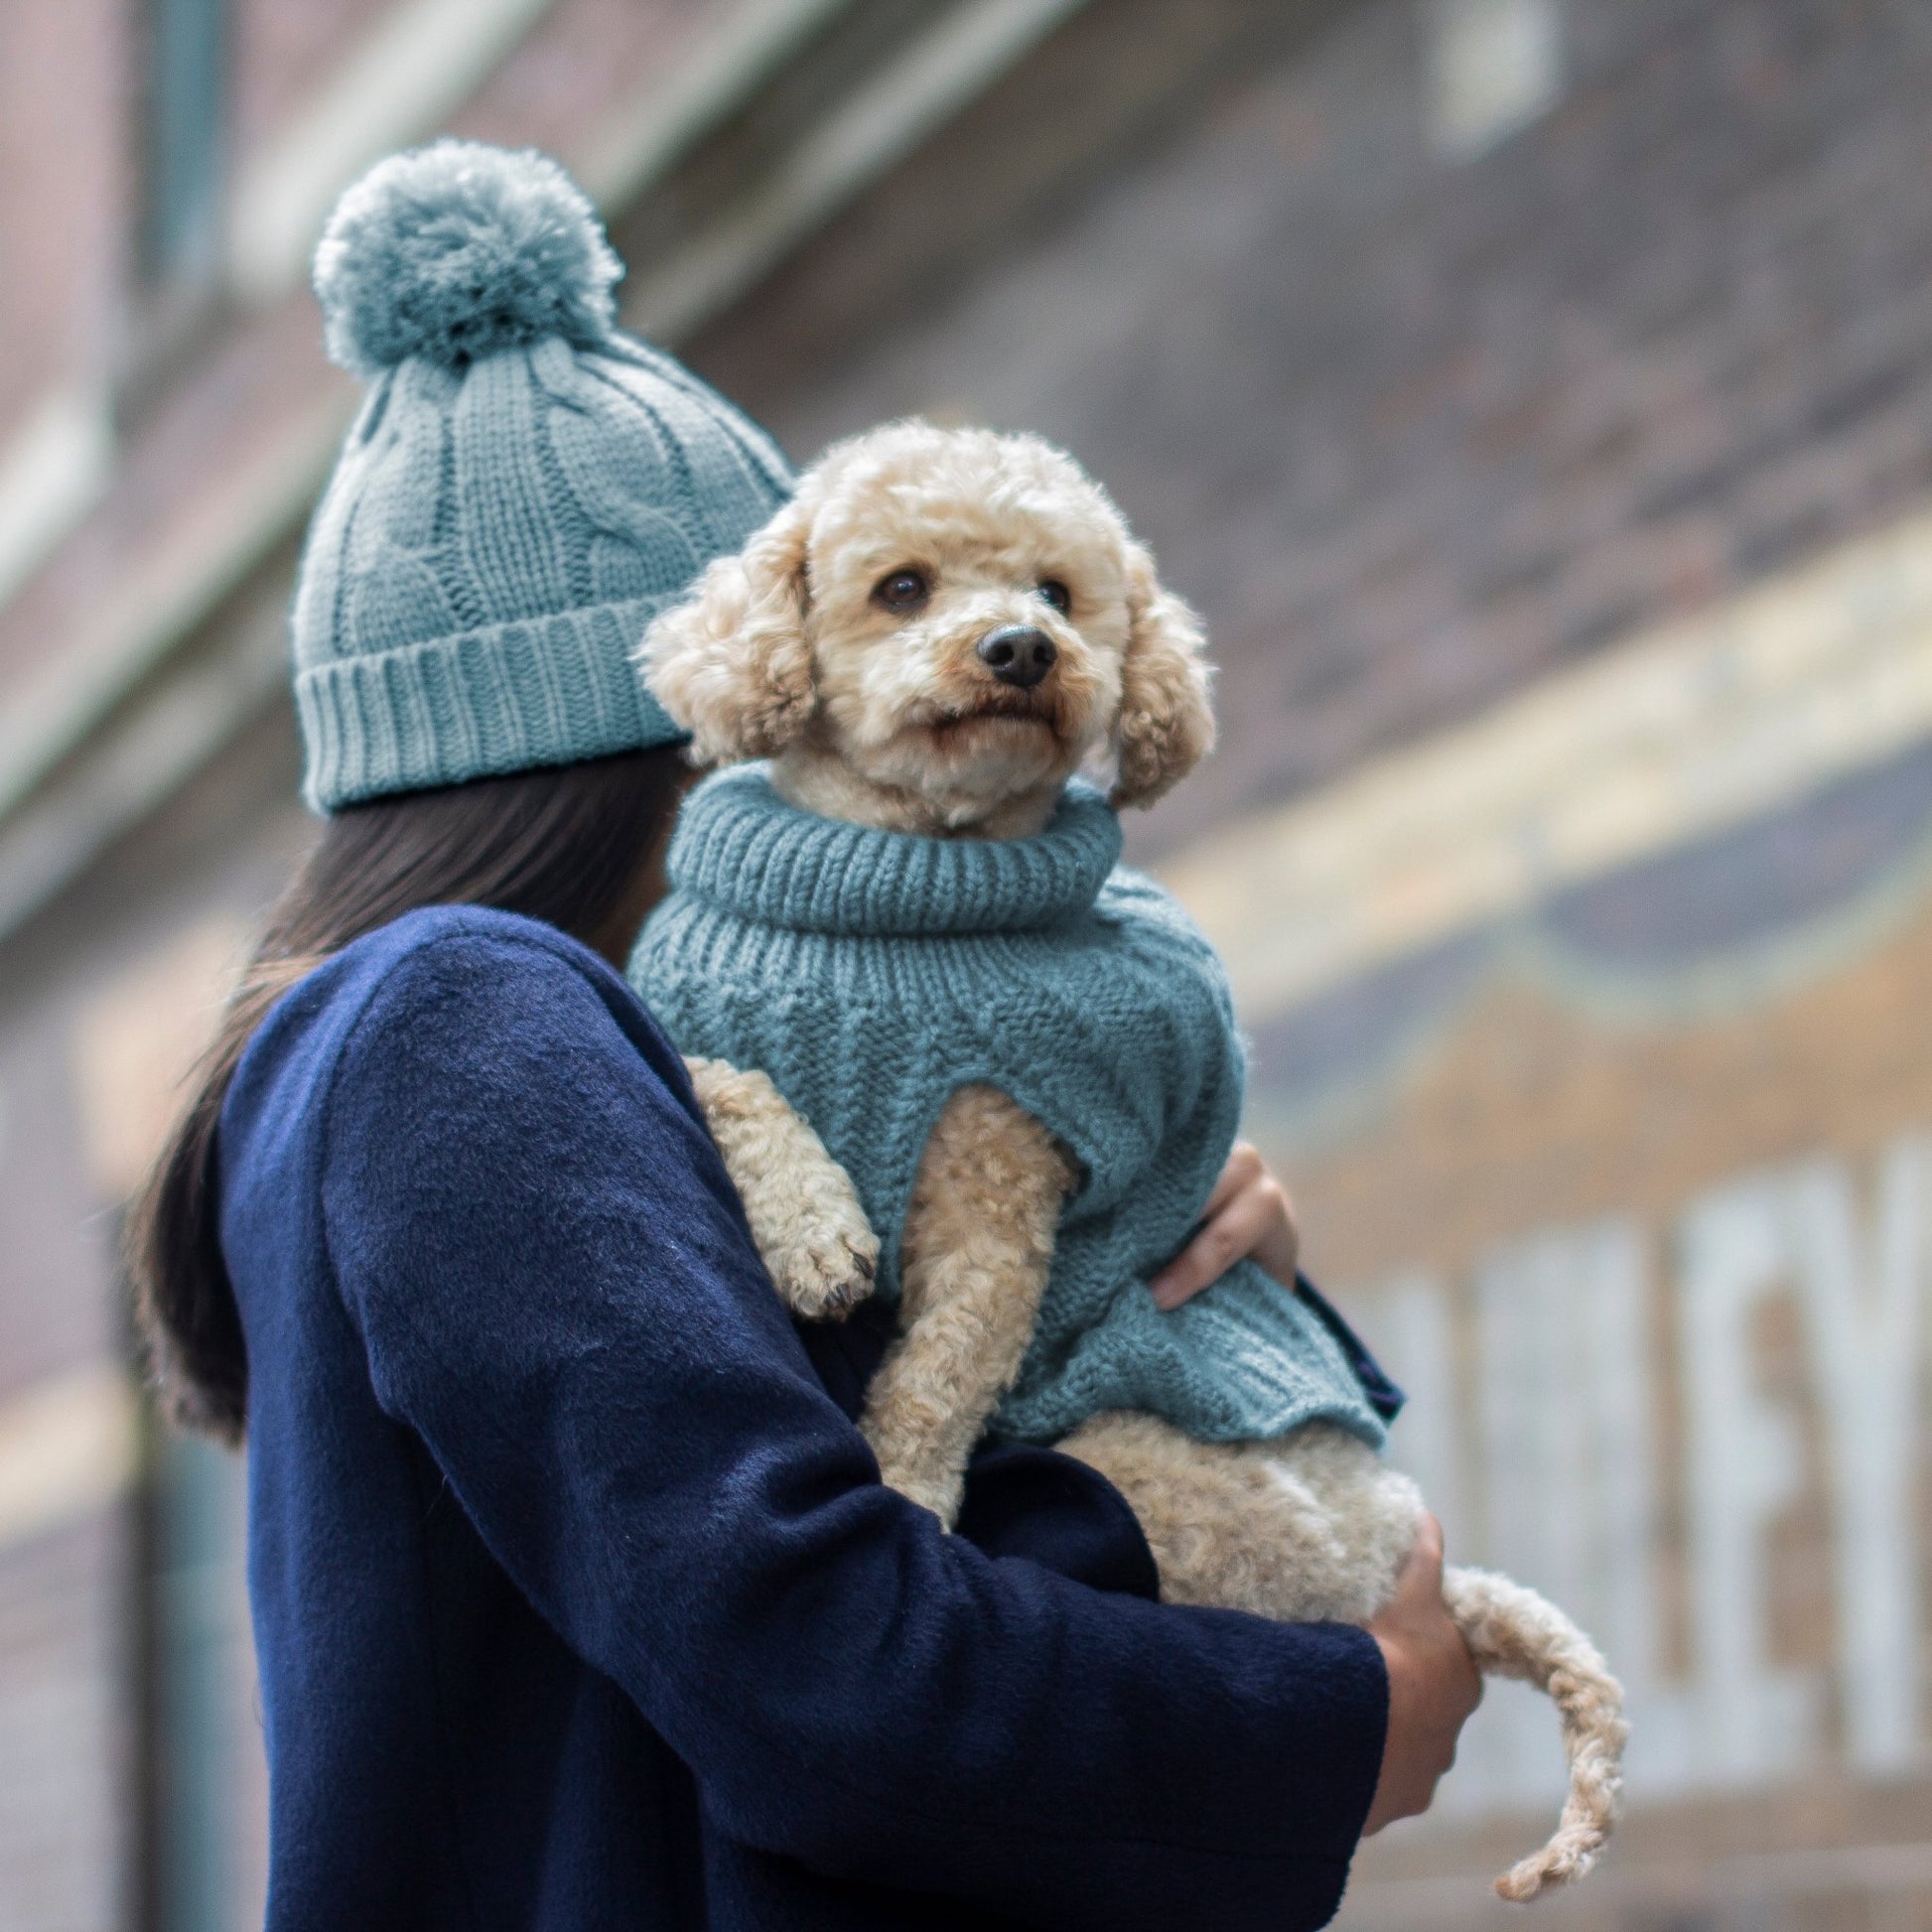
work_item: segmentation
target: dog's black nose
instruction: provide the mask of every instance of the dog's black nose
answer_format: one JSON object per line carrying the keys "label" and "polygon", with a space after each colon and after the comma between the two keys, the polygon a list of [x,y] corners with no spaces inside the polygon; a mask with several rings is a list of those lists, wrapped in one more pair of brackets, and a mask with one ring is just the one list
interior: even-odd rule
{"label": "dog's black nose", "polygon": [[1000,682],[1023,689],[1030,689],[1041,682],[1056,660],[1058,648],[1044,632],[1034,626],[1016,624],[999,628],[985,636],[977,646],[978,655]]}

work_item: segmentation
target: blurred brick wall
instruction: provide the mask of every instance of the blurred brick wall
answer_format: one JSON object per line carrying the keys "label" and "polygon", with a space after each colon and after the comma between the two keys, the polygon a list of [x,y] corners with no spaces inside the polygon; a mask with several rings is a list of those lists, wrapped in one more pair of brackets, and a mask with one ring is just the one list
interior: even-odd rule
{"label": "blurred brick wall", "polygon": [[230,137],[235,165],[244,167],[290,124],[334,76],[340,62],[364,32],[393,10],[391,0],[231,0]]}
{"label": "blurred brick wall", "polygon": [[[1550,116],[1472,162],[1443,160],[1429,143],[1421,8],[1404,0],[1356,7],[1202,8],[1199,34],[1227,48],[1175,109],[1159,105],[1191,51],[1165,38],[1166,10],[1136,39],[1101,8],[1010,87],[981,104],[695,349],[701,366],[768,418],[798,456],[884,415],[925,409],[1035,428],[1069,445],[1109,483],[1177,586],[1205,612],[1222,676],[1223,752],[1135,833],[1143,853],[1173,848],[1236,811],[1298,791],[1676,613],[1694,609],[1834,538],[1884,520],[1932,483],[1932,15],[1912,0],[1566,0],[1563,96]],[[1113,167],[1068,162],[1057,131],[1088,76],[1126,64],[1155,105],[1124,120]],[[984,166],[1019,175],[1032,157],[1027,230],[989,242],[964,188]]]}
{"label": "blurred brick wall", "polygon": [[3,0],[0,11],[0,257],[9,267],[0,288],[0,446],[15,432],[48,385],[78,378],[100,378],[116,346],[115,287],[122,270],[128,48],[125,9],[111,0],[77,0],[54,6],[39,0]]}
{"label": "blurred brick wall", "polygon": [[123,1714],[130,1680],[125,1587],[128,1517],[117,1512],[51,1533],[0,1562],[0,1879],[7,1925],[31,1932],[117,1926],[131,1923],[132,1869],[124,1813],[106,1799],[132,1782],[131,1732]]}
{"label": "blurred brick wall", "polygon": [[[9,953],[0,988],[0,1454],[13,1488],[0,1484],[0,1923],[10,1932],[226,1932],[259,1923],[264,1838],[259,1721],[240,1593],[238,1516],[203,1576],[172,1552],[154,1476],[181,1456],[149,1440],[144,1471],[117,1439],[113,1372],[130,1353],[113,1204],[177,1073],[206,1033],[242,933],[271,898],[313,831],[293,796],[297,764],[288,722],[278,717],[185,793]],[[214,1779],[222,1824],[214,1842],[202,1844],[198,1910],[164,1910],[163,1898],[180,1880],[158,1829],[180,1768],[163,1721],[168,1684],[160,1649],[170,1633],[192,1646],[203,1692],[219,1672],[219,1708],[197,1713],[197,1779]],[[227,1465],[193,1503],[235,1515],[239,1461],[209,1450],[200,1460]],[[20,1460],[28,1434],[38,1436],[30,1468]]]}

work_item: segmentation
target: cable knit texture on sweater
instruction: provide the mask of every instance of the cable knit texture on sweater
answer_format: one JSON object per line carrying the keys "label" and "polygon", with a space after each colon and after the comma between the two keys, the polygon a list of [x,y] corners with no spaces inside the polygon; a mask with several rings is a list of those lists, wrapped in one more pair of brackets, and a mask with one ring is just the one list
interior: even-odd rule
{"label": "cable knit texture on sweater", "polygon": [[331,355],[370,385],[309,531],[292,614],[296,705],[306,753],[305,798],[324,813],[369,798],[674,743],[684,736],[638,679],[630,659],[642,630],[714,559],[737,550],[790,494],[789,469],[762,431],[676,361],[616,330],[613,286],[621,273],[586,197],[552,160],[476,143],[447,141],[381,162],[343,196],[317,253],[317,284]]}
{"label": "cable knit texture on sweater", "polygon": [[1240,1114],[1244,1063],[1224,974],[1209,945],[1173,900],[1150,881],[1120,867],[1119,821],[1095,790],[1074,784],[1037,838],[1001,842],[924,839],[824,819],[782,800],[760,765],[716,774],[687,801],[670,857],[671,894],[645,929],[631,966],[632,981],[683,1051],[764,1069],[851,1173],[885,1246],[881,1292],[897,1294],[897,1249],[920,1154],[944,1101],[961,1085],[982,1081],[1008,1093],[1073,1150],[1084,1181],[1064,1210],[1034,1345],[994,1427],[1007,1437],[1045,1443],[1108,1409],[1145,1410],[1208,1442],[1268,1439],[1322,1417],[1379,1446],[1384,1431],[1340,1349],[1310,1306],[1245,1262],[1178,1311],[1158,1311],[1144,1284],[1188,1238],[1229,1151]]}

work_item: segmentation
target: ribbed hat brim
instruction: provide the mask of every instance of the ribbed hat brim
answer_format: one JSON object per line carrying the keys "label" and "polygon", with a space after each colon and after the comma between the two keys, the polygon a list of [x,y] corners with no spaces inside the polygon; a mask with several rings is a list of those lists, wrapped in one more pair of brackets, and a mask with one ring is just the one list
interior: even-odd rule
{"label": "ribbed hat brim", "polygon": [[308,757],[304,796],[312,808],[325,813],[367,798],[680,742],[687,738],[649,694],[630,659],[647,623],[669,599],[652,596],[536,619],[500,623],[380,652],[341,657],[305,667],[296,674],[295,695]]}

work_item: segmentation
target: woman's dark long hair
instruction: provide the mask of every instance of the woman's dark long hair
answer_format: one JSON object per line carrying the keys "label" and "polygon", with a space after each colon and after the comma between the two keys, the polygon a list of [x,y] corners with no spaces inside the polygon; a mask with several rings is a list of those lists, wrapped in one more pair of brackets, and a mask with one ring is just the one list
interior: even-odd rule
{"label": "woman's dark long hair", "polygon": [[374,800],[334,815],[275,907],[211,1043],[189,1080],[186,1105],[129,1215],[126,1248],[138,1314],[160,1400],[176,1422],[234,1444],[242,1438],[248,1367],[242,1327],[217,1234],[216,1126],[233,1074],[257,1027],[283,991],[349,943],[419,906],[465,903],[523,913],[596,944],[625,910],[644,911],[636,891],[651,855],[662,851],[688,773],[676,750],[667,747]]}

